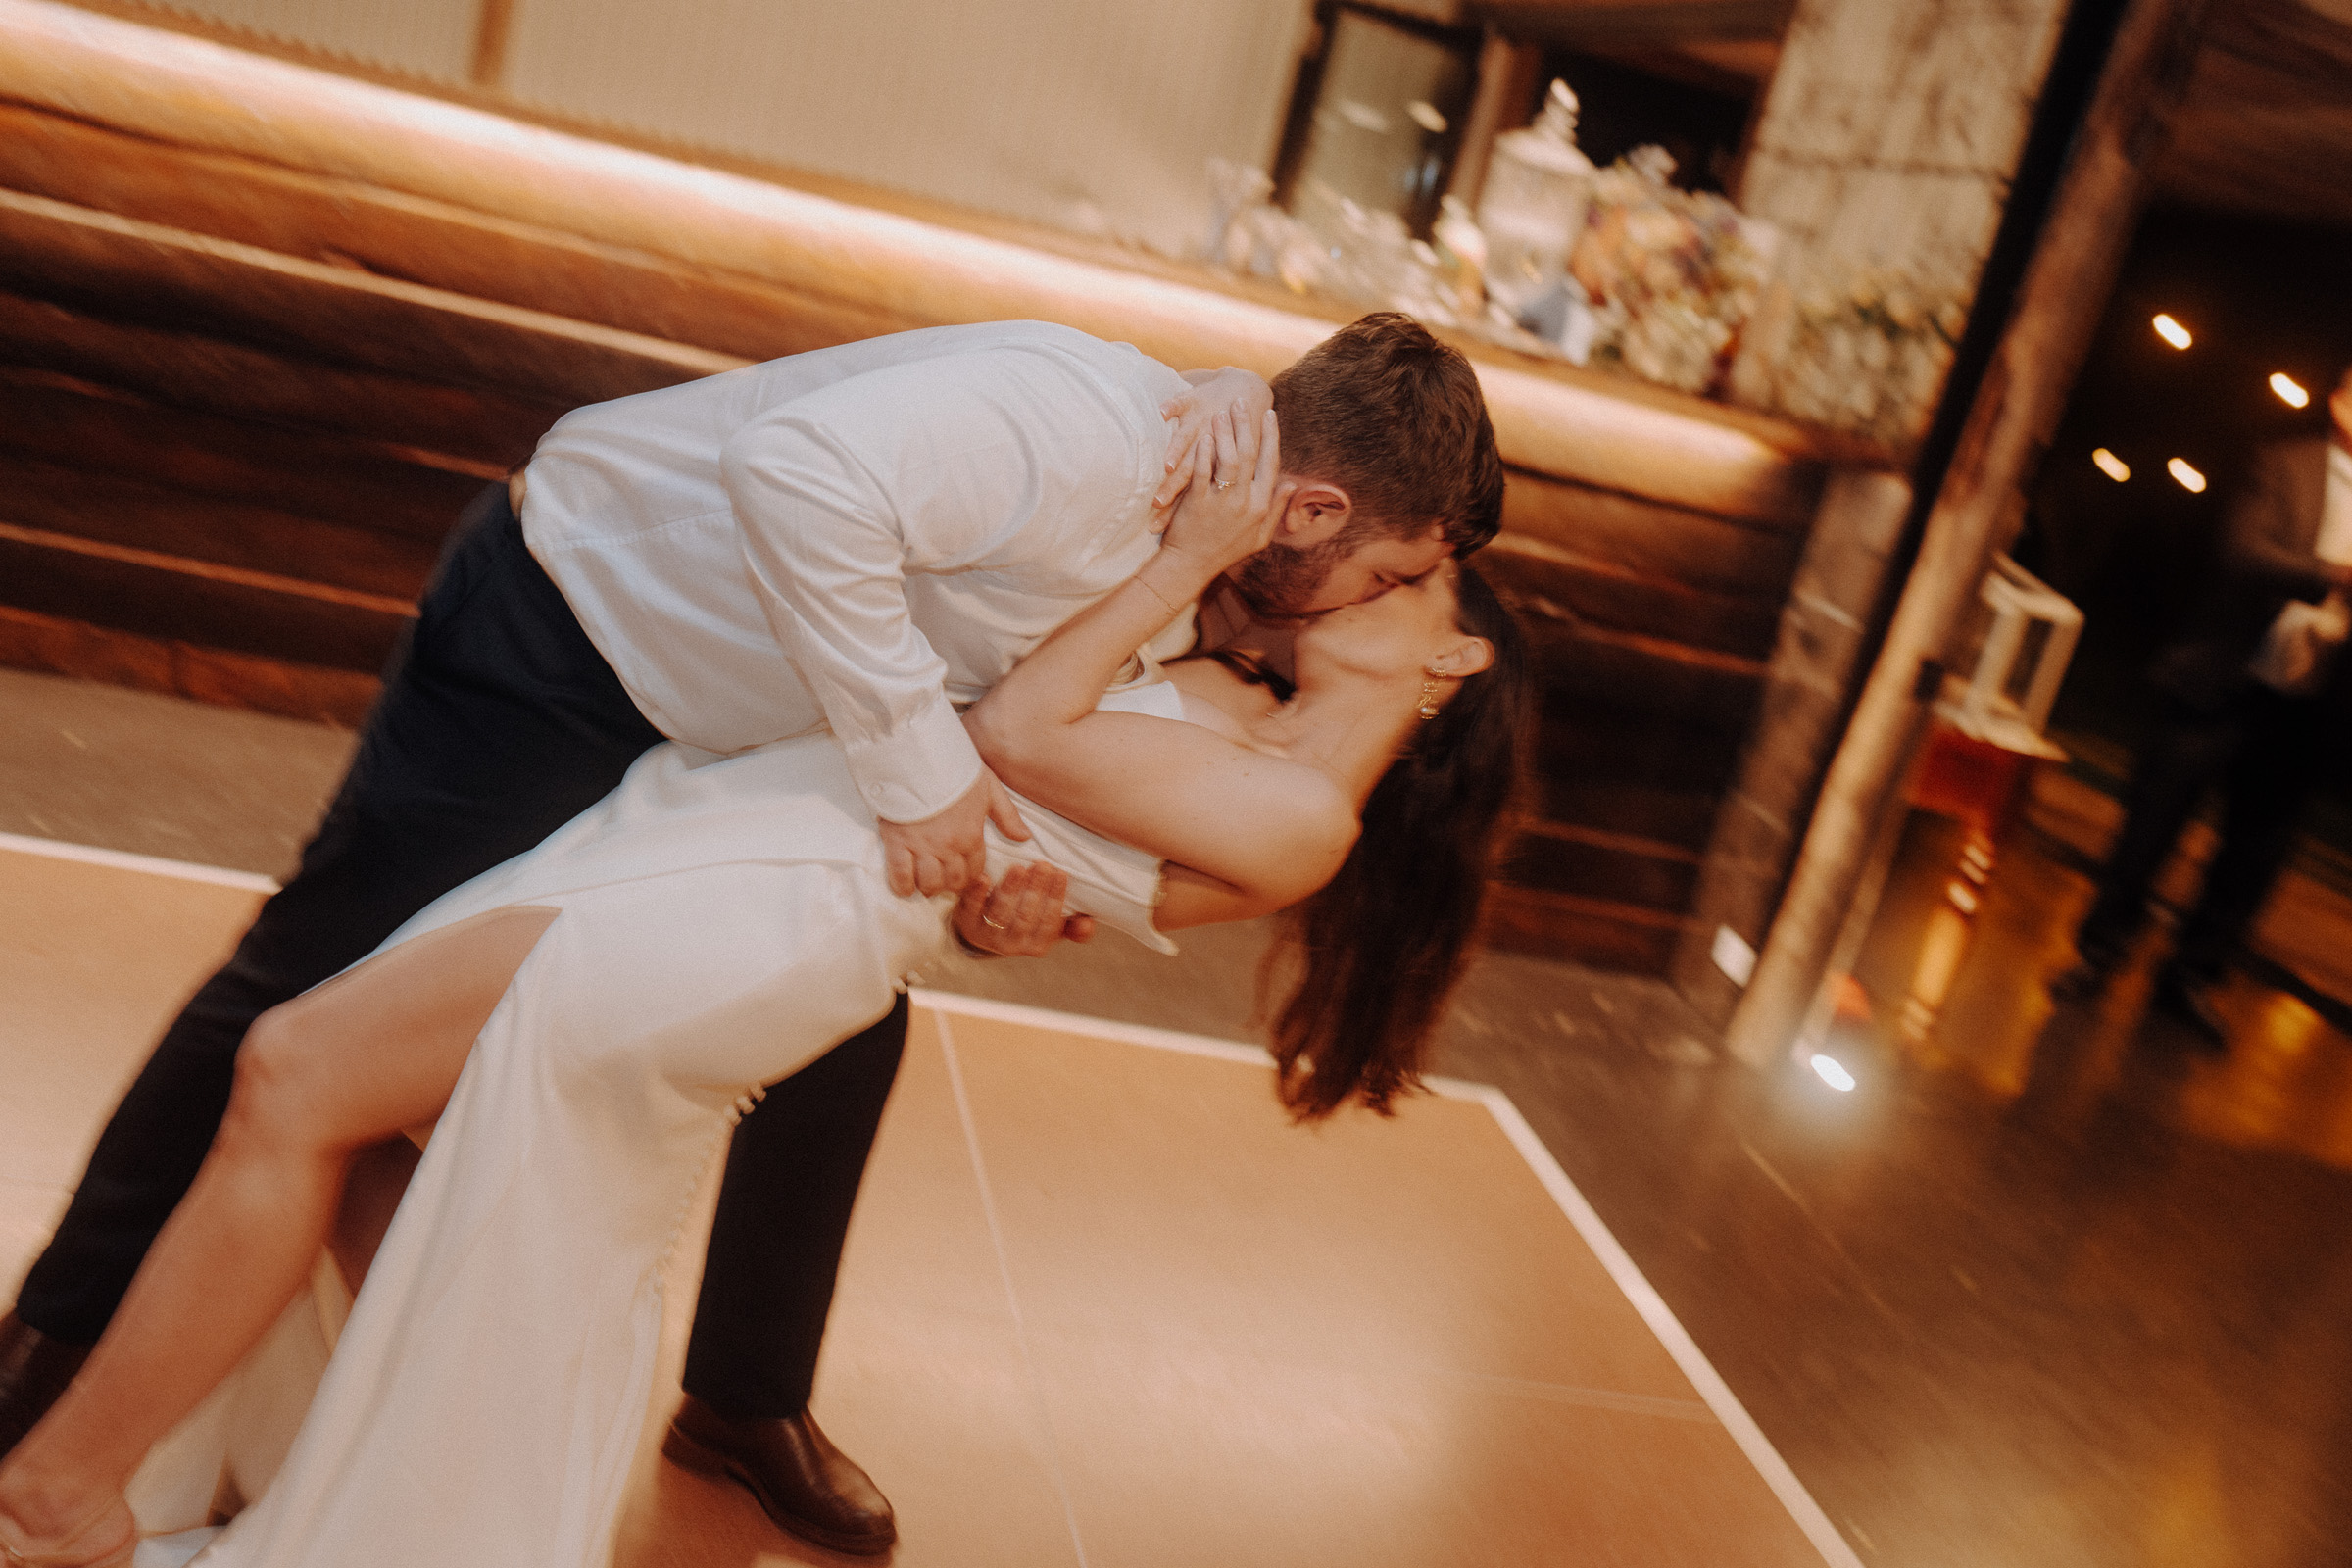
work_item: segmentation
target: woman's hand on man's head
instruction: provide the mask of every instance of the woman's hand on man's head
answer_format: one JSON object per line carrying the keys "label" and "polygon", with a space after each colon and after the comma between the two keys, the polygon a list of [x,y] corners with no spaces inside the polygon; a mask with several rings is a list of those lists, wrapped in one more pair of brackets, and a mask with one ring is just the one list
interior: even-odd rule
{"label": "woman's hand on man's head", "polygon": [[1165,456],[1163,480],[1152,501],[1155,516],[1154,532],[1166,527],[1166,513],[1192,482],[1197,449],[1210,437],[1210,420],[1217,413],[1226,413],[1238,422],[1253,423],[1274,408],[1271,385],[1253,372],[1228,367],[1216,371],[1184,371],[1191,388],[1162,404],[1160,414],[1174,424]]}
{"label": "woman's hand on man's head", "polygon": [[1270,409],[1258,419],[1238,424],[1224,412],[1211,417],[1209,437],[1196,448],[1191,479],[1162,535],[1162,556],[1177,560],[1200,576],[1198,584],[1190,584],[1188,597],[1195,596],[1215,576],[1268,546],[1297,484],[1281,477],[1278,421]]}

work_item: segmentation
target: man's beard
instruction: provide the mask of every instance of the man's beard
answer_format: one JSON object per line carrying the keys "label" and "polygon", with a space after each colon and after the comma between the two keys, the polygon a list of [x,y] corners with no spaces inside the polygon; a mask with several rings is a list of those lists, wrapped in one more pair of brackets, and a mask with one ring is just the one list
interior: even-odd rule
{"label": "man's beard", "polygon": [[1307,609],[1335,566],[1356,550],[1369,530],[1351,522],[1332,538],[1310,546],[1295,547],[1276,542],[1240,564],[1230,575],[1234,588],[1254,616],[1264,621],[1296,620],[1317,612]]}

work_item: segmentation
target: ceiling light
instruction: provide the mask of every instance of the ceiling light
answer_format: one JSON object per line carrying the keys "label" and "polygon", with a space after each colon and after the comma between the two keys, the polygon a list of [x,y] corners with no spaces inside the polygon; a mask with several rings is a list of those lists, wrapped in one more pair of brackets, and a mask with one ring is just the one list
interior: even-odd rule
{"label": "ceiling light", "polygon": [[2173,478],[2191,493],[2202,493],[2207,487],[2207,480],[2204,474],[2180,458],[2176,457],[2168,461],[2167,469]]}
{"label": "ceiling light", "polygon": [[2301,409],[2309,406],[2310,393],[2285,372],[2273,372],[2269,378],[2269,386],[2278,398],[2292,408]]}
{"label": "ceiling light", "polygon": [[2152,318],[2152,325],[2159,336],[2176,349],[2184,350],[2190,347],[2193,340],[2189,330],[2169,315],[2160,313]]}
{"label": "ceiling light", "polygon": [[1847,1093],[1856,1089],[1857,1081],[1849,1071],[1834,1058],[1824,1054],[1816,1053],[1811,1056],[1809,1064],[1814,1072],[1833,1089],[1842,1093]]}
{"label": "ceiling light", "polygon": [[2099,470],[2118,483],[2127,482],[2131,476],[2130,466],[2108,449],[2101,447],[2094,450],[2090,458]]}

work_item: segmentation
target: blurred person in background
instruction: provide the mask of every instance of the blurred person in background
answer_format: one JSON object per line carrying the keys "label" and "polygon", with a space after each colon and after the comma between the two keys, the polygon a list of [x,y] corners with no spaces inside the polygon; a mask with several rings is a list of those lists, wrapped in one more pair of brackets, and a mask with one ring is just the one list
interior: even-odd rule
{"label": "blurred person in background", "polygon": [[[719,757],[829,728],[877,829],[896,895],[956,893],[984,873],[983,827],[1028,836],[956,716],[1072,612],[1113,590],[1152,555],[1212,414],[1279,412],[1295,489],[1267,548],[1231,573],[1244,597],[1265,613],[1307,614],[1369,600],[1482,546],[1498,527],[1502,472],[1474,370],[1407,318],[1384,314],[1341,329],[1268,384],[1246,371],[1178,373],[1124,346],[1041,321],[934,328],[847,344],[575,411],[555,424],[515,482],[485,491],[459,523],[359,740],[351,768],[293,877],[170,1027],[105,1129],[63,1222],[0,1323],[0,1455],[17,1445],[66,1390],[204,1159],[229,1102],[238,1050],[255,1018],[353,964],[437,897],[533,846],[612,790],[639,758],[667,738]],[[888,1500],[808,1416],[808,1401],[853,1202],[906,1035],[904,998],[886,1017],[785,1079],[745,1118],[731,1141],[688,1352],[680,1450],[748,1487],[781,1529],[838,1550],[879,1553],[896,1538]],[[1161,653],[1190,642],[1190,616],[1177,616]]]}
{"label": "blurred person in background", "polygon": [[2291,850],[2301,810],[2332,766],[2341,766],[2352,714],[2352,661],[2344,653],[2352,589],[2352,369],[2347,370],[2329,402],[2330,432],[2264,447],[2227,515],[2216,581],[2186,634],[2159,656],[2149,674],[2163,701],[2162,715],[2133,771],[2124,825],[2100,876],[2096,899],[2075,935],[2078,962],[2052,984],[2062,1001],[2089,995],[2123,962],[2143,920],[2151,887],[2209,790],[2219,786],[2223,816],[2218,846],[2153,990],[2152,1004],[2209,1050],[2225,1049],[2226,1033],[2206,995],[2241,945]]}

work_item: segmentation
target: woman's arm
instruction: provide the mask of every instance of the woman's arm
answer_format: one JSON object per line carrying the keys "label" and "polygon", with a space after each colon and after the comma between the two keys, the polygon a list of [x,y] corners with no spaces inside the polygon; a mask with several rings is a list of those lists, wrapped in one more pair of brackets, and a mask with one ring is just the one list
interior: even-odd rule
{"label": "woman's arm", "polygon": [[[1190,488],[1158,553],[1130,580],[1054,633],[966,715],[966,723],[989,765],[1012,787],[1092,829],[1199,873],[1206,886],[1182,894],[1173,917],[1188,925],[1281,907],[1320,886],[1343,860],[1356,829],[1352,804],[1333,779],[1310,766],[1252,751],[1197,726],[1132,713],[1097,711],[1096,704],[1130,656],[1229,566],[1262,547],[1290,493],[1279,479],[1278,434],[1270,412],[1259,428],[1237,431],[1220,416],[1212,454],[1207,443],[1198,452]],[[1201,899],[1228,912],[1182,918]],[[1220,492],[1211,474],[1234,481]]]}
{"label": "woman's arm", "polygon": [[1312,888],[1281,898],[1253,895],[1177,863],[1167,862],[1163,870],[1159,901],[1152,914],[1152,925],[1162,933],[1200,926],[1245,920],[1279,911],[1314,892]]}
{"label": "woman's arm", "polygon": [[1225,413],[1212,417],[1212,439],[1198,446],[1188,495],[1164,533],[1159,548],[1131,578],[1061,625],[1034,648],[966,716],[1007,752],[1028,736],[1087,717],[1140,647],[1161,630],[1229,567],[1263,548],[1294,486],[1280,481],[1278,432],[1270,410],[1261,420],[1236,431]]}
{"label": "woman's arm", "polygon": [[1307,764],[1251,751],[1198,726],[1148,715],[1107,710],[1026,731],[1013,743],[998,749],[986,731],[976,736],[984,756],[1010,786],[1086,827],[1193,872],[1200,887],[1159,922],[1164,928],[1242,918],[1287,906],[1321,887],[1337,870],[1358,831],[1352,803],[1332,778]]}

